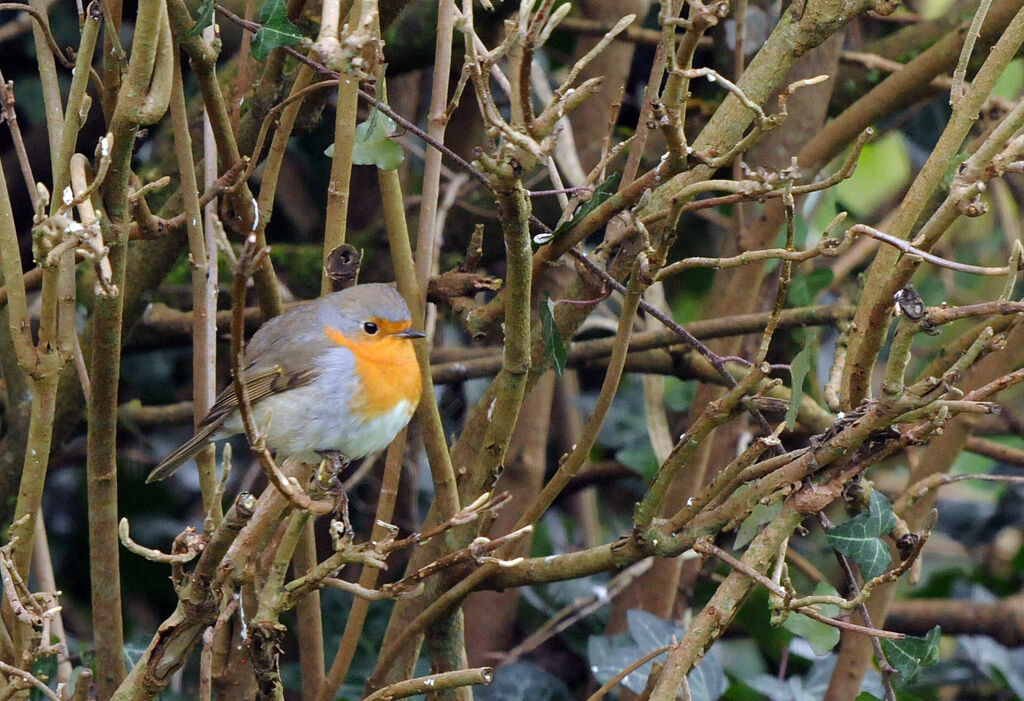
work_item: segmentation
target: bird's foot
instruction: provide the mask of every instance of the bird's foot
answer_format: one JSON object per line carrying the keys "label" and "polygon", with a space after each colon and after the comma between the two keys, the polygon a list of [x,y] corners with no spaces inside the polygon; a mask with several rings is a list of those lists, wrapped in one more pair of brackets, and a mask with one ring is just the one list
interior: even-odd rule
{"label": "bird's foot", "polygon": [[340,488],[335,494],[335,519],[341,522],[343,526],[343,532],[345,539],[351,542],[354,540],[354,530],[351,524],[349,514],[349,501],[343,485],[339,482]]}
{"label": "bird's foot", "polygon": [[334,495],[336,520],[342,522],[344,538],[354,539],[354,531],[351,525],[349,515],[349,504],[344,484],[340,478],[340,474],[349,464],[349,459],[338,451],[323,451],[319,453],[322,459],[314,475],[314,484],[315,488],[327,494]]}
{"label": "bird's foot", "polygon": [[315,473],[315,480],[318,487],[325,491],[332,491],[336,488],[334,483],[346,467],[350,464],[350,460],[343,454],[339,451],[317,451],[321,457],[321,461]]}

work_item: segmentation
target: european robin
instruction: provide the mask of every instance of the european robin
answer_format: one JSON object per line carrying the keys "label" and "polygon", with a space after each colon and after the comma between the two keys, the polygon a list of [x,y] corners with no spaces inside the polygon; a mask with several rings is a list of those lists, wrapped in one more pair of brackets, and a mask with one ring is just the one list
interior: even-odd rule
{"label": "european robin", "polygon": [[[386,447],[410,420],[421,398],[421,378],[411,339],[425,337],[422,332],[412,329],[410,310],[395,288],[385,284],[360,284],[297,306],[264,323],[245,348],[244,377],[256,422],[269,447],[279,458],[311,453],[339,453],[350,461]],[[195,436],[162,461],[149,475],[146,482],[165,479],[207,444],[244,431],[234,388],[230,384],[219,396],[207,416],[201,421]]]}

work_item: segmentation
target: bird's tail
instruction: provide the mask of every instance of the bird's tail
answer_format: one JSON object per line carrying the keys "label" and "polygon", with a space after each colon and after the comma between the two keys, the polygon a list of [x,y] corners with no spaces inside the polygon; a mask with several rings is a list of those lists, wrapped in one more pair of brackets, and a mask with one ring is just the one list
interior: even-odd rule
{"label": "bird's tail", "polygon": [[153,469],[146,479],[146,483],[163,480],[169,477],[187,461],[198,453],[206,444],[210,442],[215,431],[220,427],[219,422],[201,427],[193,437],[168,456],[158,465]]}

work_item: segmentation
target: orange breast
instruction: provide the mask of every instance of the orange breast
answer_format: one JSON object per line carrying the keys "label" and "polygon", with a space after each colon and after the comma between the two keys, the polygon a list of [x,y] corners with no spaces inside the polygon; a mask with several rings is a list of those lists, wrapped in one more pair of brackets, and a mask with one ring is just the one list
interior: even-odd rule
{"label": "orange breast", "polygon": [[351,399],[350,408],[365,414],[370,418],[386,414],[404,400],[414,407],[418,405],[422,389],[419,368],[411,340],[388,336],[358,340],[347,337],[337,329],[325,327],[324,332],[331,341],[352,351],[355,358],[355,370],[361,381],[362,387],[360,392],[356,392]]}

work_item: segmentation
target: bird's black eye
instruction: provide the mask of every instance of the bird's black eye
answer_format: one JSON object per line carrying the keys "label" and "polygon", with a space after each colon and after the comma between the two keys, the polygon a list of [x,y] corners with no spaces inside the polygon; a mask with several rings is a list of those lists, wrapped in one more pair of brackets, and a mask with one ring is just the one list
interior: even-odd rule
{"label": "bird's black eye", "polygon": [[369,335],[373,335],[377,333],[379,329],[375,323],[371,322],[364,322],[363,327],[364,331]]}

